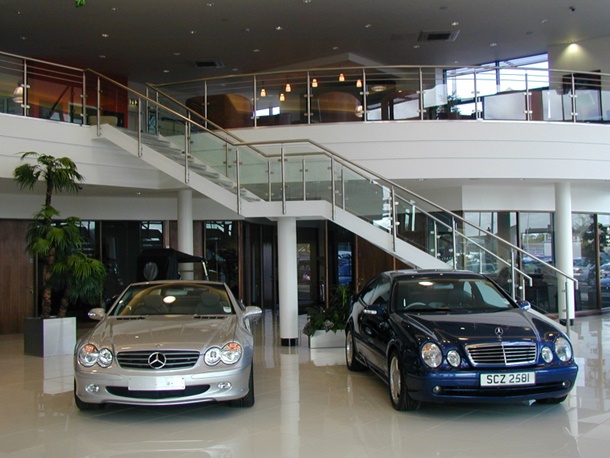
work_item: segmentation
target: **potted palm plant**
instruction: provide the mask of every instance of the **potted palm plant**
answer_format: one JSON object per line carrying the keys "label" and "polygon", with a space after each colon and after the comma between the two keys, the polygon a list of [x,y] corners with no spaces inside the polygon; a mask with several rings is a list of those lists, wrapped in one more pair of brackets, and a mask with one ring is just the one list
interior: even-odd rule
{"label": "potted palm plant", "polygon": [[[19,187],[32,189],[40,180],[46,184],[44,204],[28,226],[25,237],[28,252],[35,258],[40,260],[42,267],[42,279],[40,300],[41,312],[39,317],[26,319],[24,327],[25,353],[40,356],[48,356],[71,353],[76,339],[76,321],[74,317],[66,318],[66,314],[69,304],[80,300],[97,305],[101,300],[106,269],[99,260],[88,258],[82,251],[83,240],[80,231],[80,220],[74,216],[63,220],[59,219],[60,214],[52,205],[53,192],[69,191],[78,192],[83,179],[73,161],[68,158],[59,158],[34,152],[26,152],[20,157],[23,161],[34,157],[36,163],[25,163],[18,166],[12,174]],[[50,320],[53,307],[53,293],[61,293],[61,299],[58,309],[57,318],[63,320]]]}

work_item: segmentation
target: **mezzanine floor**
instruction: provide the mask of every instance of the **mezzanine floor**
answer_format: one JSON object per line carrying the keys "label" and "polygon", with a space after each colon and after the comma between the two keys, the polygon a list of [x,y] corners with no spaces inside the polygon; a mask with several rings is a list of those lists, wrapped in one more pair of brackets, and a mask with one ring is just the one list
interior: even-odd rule
{"label": "mezzanine floor", "polygon": [[257,324],[255,367],[256,404],[253,408],[241,410],[219,405],[197,405],[155,408],[116,406],[93,412],[80,412],[74,405],[72,391],[73,378],[71,357],[40,358],[23,355],[22,335],[0,335],[0,457],[239,457],[481,457],[606,457],[610,446],[610,315],[578,318],[571,332],[580,369],[577,386],[563,405],[549,406],[520,404],[500,405],[424,405],[419,411],[403,413],[394,411],[389,402],[386,386],[370,373],[349,373],[345,367],[343,349],[309,350],[306,337],[296,349],[278,346],[277,324],[269,314]]}

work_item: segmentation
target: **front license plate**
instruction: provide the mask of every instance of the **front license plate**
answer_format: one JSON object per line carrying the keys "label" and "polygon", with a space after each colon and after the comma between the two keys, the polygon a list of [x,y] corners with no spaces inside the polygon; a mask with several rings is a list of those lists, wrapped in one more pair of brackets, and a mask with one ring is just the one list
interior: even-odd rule
{"label": "front license plate", "polygon": [[181,377],[135,377],[128,380],[128,389],[131,391],[153,391],[176,390],[181,390],[185,389],[185,380]]}
{"label": "front license plate", "polygon": [[480,380],[481,386],[505,386],[528,385],[535,385],[535,372],[516,372],[514,373],[502,373],[498,374],[490,373],[480,375]]}

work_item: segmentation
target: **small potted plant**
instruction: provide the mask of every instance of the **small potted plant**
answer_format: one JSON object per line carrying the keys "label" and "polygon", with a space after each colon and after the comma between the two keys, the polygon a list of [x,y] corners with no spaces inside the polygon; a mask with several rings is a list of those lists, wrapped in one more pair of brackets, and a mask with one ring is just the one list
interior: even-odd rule
{"label": "small potted plant", "polygon": [[309,337],[309,342],[310,348],[317,348],[340,347],[344,346],[344,337],[343,333],[349,312],[349,305],[351,298],[351,288],[347,285],[338,285],[332,291],[328,306],[313,306],[308,309],[308,320],[303,329],[303,333]]}

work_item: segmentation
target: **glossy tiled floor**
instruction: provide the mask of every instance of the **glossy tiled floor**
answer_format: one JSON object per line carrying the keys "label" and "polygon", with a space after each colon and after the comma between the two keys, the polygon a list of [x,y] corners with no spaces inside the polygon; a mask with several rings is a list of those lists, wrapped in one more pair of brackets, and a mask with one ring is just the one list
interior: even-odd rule
{"label": "glossy tiled floor", "polygon": [[23,356],[22,335],[0,336],[0,457],[317,457],[592,457],[608,456],[610,443],[610,316],[578,318],[571,333],[580,367],[578,385],[564,404],[553,406],[520,404],[502,405],[425,405],[417,412],[401,413],[391,409],[385,385],[370,373],[352,374],[345,369],[343,349],[309,350],[305,337],[298,348],[285,348],[277,345],[276,324],[269,314],[257,326],[257,353],[255,359],[256,405],[251,409],[235,409],[220,405],[204,405],[149,408],[114,406],[95,412],[79,412],[73,402],[71,357],[41,358]]}

